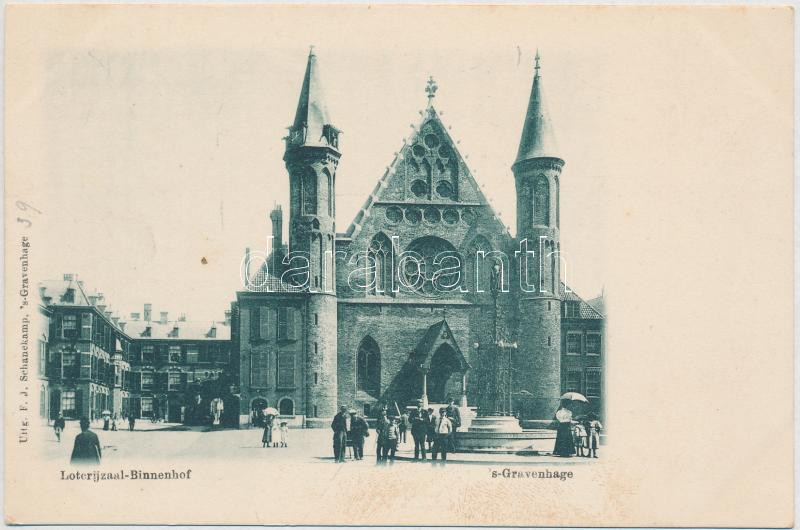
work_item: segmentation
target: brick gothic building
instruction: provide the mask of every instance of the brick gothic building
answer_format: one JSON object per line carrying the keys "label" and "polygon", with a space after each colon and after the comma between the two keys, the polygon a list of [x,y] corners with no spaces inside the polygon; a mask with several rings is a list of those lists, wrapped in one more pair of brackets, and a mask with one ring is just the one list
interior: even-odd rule
{"label": "brick gothic building", "polygon": [[[511,409],[525,419],[551,419],[561,392],[568,388],[587,392],[598,410],[602,402],[603,316],[560,283],[560,181],[563,165],[542,100],[539,56],[516,159],[511,162],[517,189],[517,229],[514,237],[497,218],[432,105],[436,87],[431,79],[428,86],[429,105],[415,131],[375,186],[353,222],[343,234],[335,230],[336,169],[340,158],[339,133],[326,110],[316,56],[310,53],[295,118],[285,139],[285,162],[290,182],[288,246],[282,244],[282,210],[272,211],[273,239],[260,263],[248,249],[243,272],[250,282],[233,303],[232,340],[240,359],[241,425],[251,420],[254,411],[270,405],[308,425],[326,425],[340,404],[370,412],[377,404],[404,405],[422,399],[439,404],[449,396],[488,411]],[[287,274],[299,264],[284,259],[288,251],[305,257],[307,268]],[[458,256],[458,261],[441,261],[443,256]]]}

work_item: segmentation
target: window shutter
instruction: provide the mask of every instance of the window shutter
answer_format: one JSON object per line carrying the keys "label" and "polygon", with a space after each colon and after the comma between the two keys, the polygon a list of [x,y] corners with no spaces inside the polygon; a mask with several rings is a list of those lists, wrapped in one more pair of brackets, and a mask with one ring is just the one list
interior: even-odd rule
{"label": "window shutter", "polygon": [[161,364],[169,364],[169,344],[161,344],[157,346],[159,354],[159,360]]}
{"label": "window shutter", "polygon": [[54,318],[54,330],[53,337],[63,338],[63,322],[61,314],[56,314]]}
{"label": "window shutter", "polygon": [[80,335],[81,339],[90,340],[92,337],[91,333],[92,331],[92,313],[83,313],[81,316],[81,331]]}
{"label": "window shutter", "polygon": [[164,372],[165,373],[155,373],[155,386],[158,390],[163,392],[167,391],[168,385],[168,373]]}
{"label": "window shutter", "polygon": [[136,419],[141,417],[141,397],[134,397],[131,401],[131,409],[129,412],[130,415]]}
{"label": "window shutter", "polygon": [[294,388],[294,352],[281,352],[278,354],[277,367],[277,388]]}
{"label": "window shutter", "polygon": [[188,382],[188,375],[186,372],[182,372],[184,373],[181,373],[181,390],[186,390]]}
{"label": "window shutter", "polygon": [[276,328],[275,321],[275,310],[268,307],[261,307],[259,311],[260,331],[260,338],[264,340],[270,341],[274,340],[275,328]]}
{"label": "window shutter", "polygon": [[134,391],[142,391],[141,382],[141,372],[130,372],[131,378],[131,382],[132,382],[131,386]]}

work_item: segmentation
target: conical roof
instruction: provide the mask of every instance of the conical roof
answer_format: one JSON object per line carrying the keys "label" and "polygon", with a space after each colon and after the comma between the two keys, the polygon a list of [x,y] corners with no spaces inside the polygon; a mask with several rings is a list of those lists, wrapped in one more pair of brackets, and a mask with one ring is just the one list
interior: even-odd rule
{"label": "conical roof", "polygon": [[333,137],[326,127],[335,130],[331,123],[325,101],[317,59],[312,47],[308,57],[307,65],[295,116],[293,124],[290,128],[289,142],[291,147],[312,146],[324,146],[337,147],[332,143]]}
{"label": "conical roof", "polygon": [[536,59],[535,74],[519,147],[515,163],[520,161],[538,158],[560,158],[551,122],[542,95],[540,68],[539,62],[540,58],[537,51]]}

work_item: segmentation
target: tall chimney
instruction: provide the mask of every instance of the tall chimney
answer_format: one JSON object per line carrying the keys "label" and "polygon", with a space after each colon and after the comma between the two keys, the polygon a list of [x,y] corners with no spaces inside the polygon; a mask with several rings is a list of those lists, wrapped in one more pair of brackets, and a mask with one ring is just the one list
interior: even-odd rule
{"label": "tall chimney", "polygon": [[160,323],[167,323],[168,321],[168,312],[164,311],[161,311],[160,314]]}
{"label": "tall chimney", "polygon": [[144,321],[149,322],[151,321],[152,309],[152,304],[150,303],[145,303],[144,305],[143,318]]}
{"label": "tall chimney", "polygon": [[231,310],[227,310],[224,312],[225,318],[225,325],[230,326],[231,324],[232,312]]}
{"label": "tall chimney", "polygon": [[282,248],[283,219],[282,209],[281,205],[277,205],[270,213],[270,217],[272,222],[273,250],[278,250]]}

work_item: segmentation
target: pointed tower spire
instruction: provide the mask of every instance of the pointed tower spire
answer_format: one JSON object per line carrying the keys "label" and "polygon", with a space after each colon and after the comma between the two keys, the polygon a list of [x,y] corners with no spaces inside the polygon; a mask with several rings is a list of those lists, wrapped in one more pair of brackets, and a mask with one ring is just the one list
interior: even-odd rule
{"label": "pointed tower spire", "polygon": [[542,96],[540,68],[540,56],[537,48],[535,59],[535,74],[522,134],[515,163],[536,158],[560,158],[551,123]]}
{"label": "pointed tower spire", "polygon": [[338,149],[338,135],[340,131],[331,124],[320,79],[319,68],[313,46],[310,46],[306,69],[294,121],[289,129],[290,133],[287,139],[287,151],[301,146],[328,147]]}

